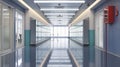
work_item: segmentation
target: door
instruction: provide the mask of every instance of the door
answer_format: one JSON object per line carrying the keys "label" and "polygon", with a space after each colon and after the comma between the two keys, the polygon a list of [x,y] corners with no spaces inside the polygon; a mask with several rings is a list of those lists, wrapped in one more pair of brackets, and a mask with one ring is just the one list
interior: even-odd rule
{"label": "door", "polygon": [[23,29],[24,31],[23,24],[24,24],[23,21],[24,23],[23,15],[20,11],[16,10],[15,15],[15,31],[16,43],[16,47],[19,47],[23,45]]}

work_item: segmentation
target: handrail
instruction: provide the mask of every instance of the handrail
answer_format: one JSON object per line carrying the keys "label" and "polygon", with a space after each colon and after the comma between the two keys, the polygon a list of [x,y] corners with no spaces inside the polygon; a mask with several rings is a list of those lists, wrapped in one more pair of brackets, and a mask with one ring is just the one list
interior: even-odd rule
{"label": "handrail", "polygon": [[44,67],[44,65],[50,54],[52,50],[50,50],[45,57],[40,65],[40,67]]}
{"label": "handrail", "polygon": [[67,51],[71,54],[70,55],[74,62],[76,66],[76,67],[80,67],[80,66],[76,59],[70,50]]}

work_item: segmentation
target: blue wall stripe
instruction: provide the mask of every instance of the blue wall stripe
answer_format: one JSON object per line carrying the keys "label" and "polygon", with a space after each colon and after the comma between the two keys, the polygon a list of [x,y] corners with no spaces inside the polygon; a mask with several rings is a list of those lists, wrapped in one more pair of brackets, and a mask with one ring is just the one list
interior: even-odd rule
{"label": "blue wall stripe", "polygon": [[90,49],[90,63],[94,63],[95,56],[94,52],[95,54],[95,48],[94,50],[95,42],[95,30],[89,30],[89,37]]}
{"label": "blue wall stripe", "polygon": [[25,46],[29,46],[30,44],[30,30],[25,30],[25,34],[24,32],[25,36],[25,38],[24,42]]}
{"label": "blue wall stripe", "polygon": [[24,33],[25,31],[24,35],[25,33],[25,38],[24,42],[25,48],[25,63],[30,63],[30,30],[25,30]]}
{"label": "blue wall stripe", "polygon": [[95,42],[95,30],[89,30],[89,40],[90,46],[94,46]]}

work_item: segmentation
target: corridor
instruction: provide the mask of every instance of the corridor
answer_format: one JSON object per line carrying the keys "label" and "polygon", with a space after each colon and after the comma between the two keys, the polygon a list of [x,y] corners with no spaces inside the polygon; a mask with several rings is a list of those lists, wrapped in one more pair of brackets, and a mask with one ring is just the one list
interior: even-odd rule
{"label": "corridor", "polygon": [[[82,45],[80,45],[76,43],[75,42],[70,40],[67,38],[55,38],[53,39],[58,41],[56,42],[55,42],[52,40],[52,39],[47,41],[47,42],[44,43],[37,47],[36,48],[36,56],[37,54],[36,60],[37,58],[36,64],[37,62],[36,66],[37,65],[36,67],[40,67],[40,64],[43,63],[39,61],[45,60],[43,58],[47,56],[44,56],[45,54],[46,53],[48,57],[46,60],[45,66],[44,64],[43,67],[77,67],[74,61],[78,61],[78,62],[77,64],[81,67],[83,66],[83,49]],[[49,50],[44,50],[45,48],[49,48]],[[51,42],[54,42],[54,43],[55,44],[51,43],[51,44],[50,46],[50,42]],[[49,56],[47,52],[50,52],[50,54]],[[59,45],[59,43],[61,44],[65,44],[63,45]],[[74,54],[74,59],[73,57]],[[69,41],[69,45],[68,43]]]}
{"label": "corridor", "polygon": [[0,0],[0,67],[120,67],[120,14],[120,0]]}

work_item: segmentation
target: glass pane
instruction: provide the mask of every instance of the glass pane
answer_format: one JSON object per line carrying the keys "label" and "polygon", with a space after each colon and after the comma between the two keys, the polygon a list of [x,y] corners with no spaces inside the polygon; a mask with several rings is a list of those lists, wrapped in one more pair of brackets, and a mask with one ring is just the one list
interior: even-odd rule
{"label": "glass pane", "polygon": [[70,31],[70,38],[75,41],[79,43],[83,43],[83,21],[80,22],[71,27],[70,28],[69,33]]}
{"label": "glass pane", "polygon": [[44,40],[49,38],[51,34],[50,32],[51,30],[50,26],[46,26],[40,22],[36,21],[36,43],[39,43]]}
{"label": "glass pane", "polygon": [[103,36],[103,25],[104,21],[102,20],[104,20],[102,12],[101,13],[99,16],[99,47],[103,48],[103,39],[104,41]]}
{"label": "glass pane", "polygon": [[10,20],[10,15],[9,11],[10,11],[8,7],[7,6],[3,6],[2,11],[2,43],[3,41],[2,46],[3,44],[2,48],[5,50],[10,48],[10,35],[9,37],[10,31],[10,25],[9,27],[10,23],[9,25],[10,21],[9,18]]}
{"label": "glass pane", "polygon": [[52,35],[50,36],[59,37],[68,37],[68,27],[53,27],[53,30],[51,32]]}
{"label": "glass pane", "polygon": [[95,45],[101,48],[103,48],[103,39],[104,41],[103,36],[103,18],[104,20],[103,15],[103,11],[102,11],[98,13],[96,13],[96,17],[95,24],[96,22],[95,26],[96,24],[95,29],[96,33],[95,31],[96,35],[95,33],[96,40],[95,43],[97,44]]}
{"label": "glass pane", "polygon": [[1,38],[2,32],[2,19],[1,21],[2,14],[1,16],[2,10],[1,11],[2,7],[0,3],[0,49],[1,51],[2,40],[1,42],[2,38],[1,40],[2,36]]}
{"label": "glass pane", "polygon": [[23,20],[23,16],[18,12],[16,12],[16,42],[17,46],[22,45],[22,40],[23,36],[22,32],[23,33],[22,31],[23,27],[22,29],[23,25],[22,27]]}

